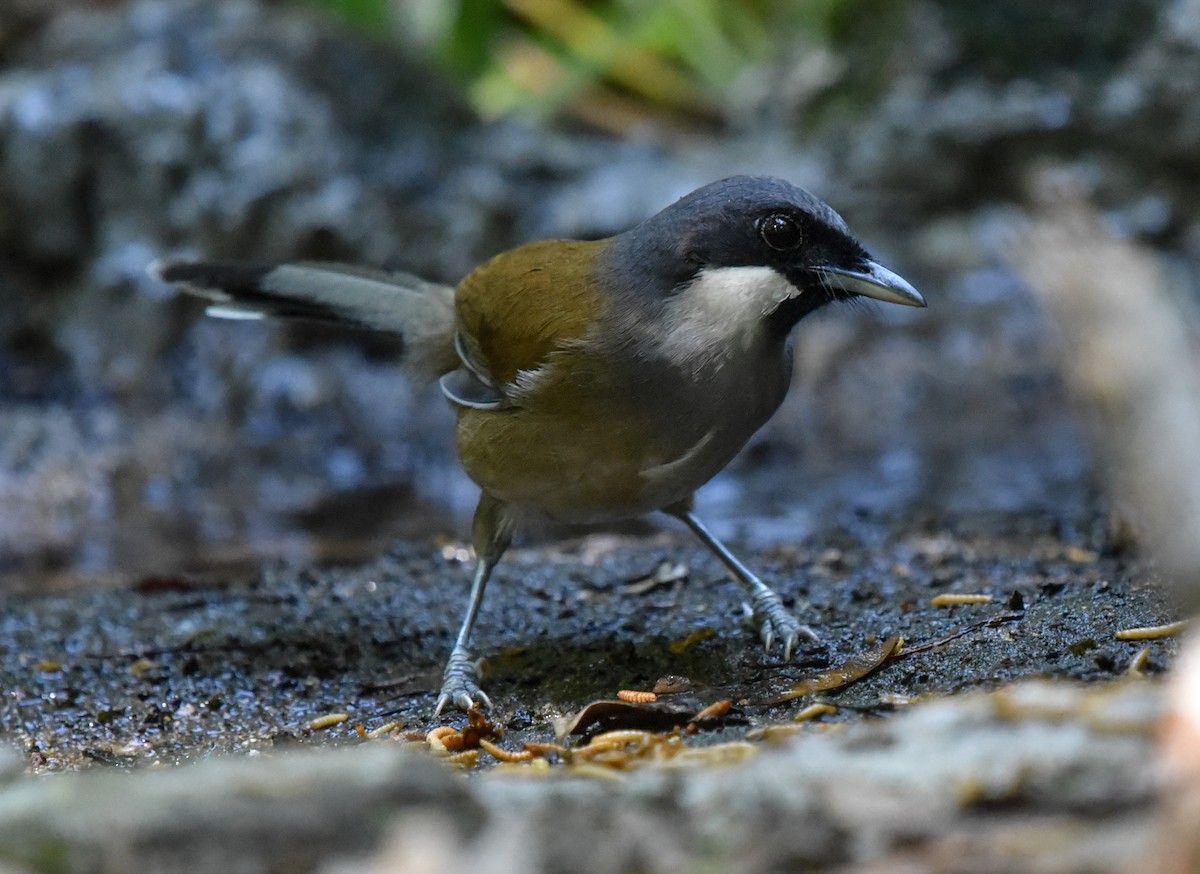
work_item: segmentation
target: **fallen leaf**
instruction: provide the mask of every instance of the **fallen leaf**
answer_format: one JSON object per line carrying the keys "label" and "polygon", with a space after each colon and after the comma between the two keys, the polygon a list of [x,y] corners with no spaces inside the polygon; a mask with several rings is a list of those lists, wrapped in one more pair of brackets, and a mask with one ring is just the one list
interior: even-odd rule
{"label": "fallen leaf", "polygon": [[689,569],[686,564],[678,563],[673,563],[668,560],[661,561],[652,573],[631,579],[624,585],[619,588],[619,593],[634,596],[646,594],[658,588],[675,584],[686,580],[689,574]]}
{"label": "fallen leaf", "polygon": [[[555,732],[560,741],[569,735],[591,735],[599,732],[630,731],[656,732],[668,730],[689,724],[706,728],[719,724],[728,717],[733,704],[727,698],[698,708],[694,699],[659,701],[647,704],[605,699],[592,702],[572,717],[556,722]],[[743,718],[739,710],[736,718]]]}
{"label": "fallen leaf", "polygon": [[604,699],[591,702],[573,716],[556,721],[555,734],[560,741],[570,735],[585,735],[616,730],[640,730],[657,731],[666,730],[687,722],[695,710],[657,702],[652,705],[635,704],[617,700]]}
{"label": "fallen leaf", "polygon": [[669,651],[674,655],[683,655],[695,645],[716,635],[715,629],[709,626],[704,626],[694,631],[684,638],[672,642],[669,646]]}
{"label": "fallen leaf", "polygon": [[901,644],[902,638],[898,635],[893,635],[881,644],[858,653],[842,664],[815,676],[802,681],[783,694],[763,703],[772,705],[788,701],[819,691],[827,691],[843,687],[861,679],[875,670],[895,654]]}
{"label": "fallen leaf", "polygon": [[694,684],[689,678],[678,675],[665,675],[657,680],[652,690],[656,695],[662,695],[677,694],[694,690]]}

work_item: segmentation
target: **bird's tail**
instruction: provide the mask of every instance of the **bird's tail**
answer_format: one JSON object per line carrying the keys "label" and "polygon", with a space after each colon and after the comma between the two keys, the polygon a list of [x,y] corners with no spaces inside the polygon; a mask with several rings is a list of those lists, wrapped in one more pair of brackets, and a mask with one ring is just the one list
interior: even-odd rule
{"label": "bird's tail", "polygon": [[435,376],[459,366],[453,343],[454,323],[454,289],[407,274],[380,271],[333,263],[295,262],[272,265],[178,261],[159,261],[149,267],[151,275],[209,301],[206,312],[211,316],[234,319],[294,318],[347,325],[391,333],[402,338],[405,362],[422,375]]}

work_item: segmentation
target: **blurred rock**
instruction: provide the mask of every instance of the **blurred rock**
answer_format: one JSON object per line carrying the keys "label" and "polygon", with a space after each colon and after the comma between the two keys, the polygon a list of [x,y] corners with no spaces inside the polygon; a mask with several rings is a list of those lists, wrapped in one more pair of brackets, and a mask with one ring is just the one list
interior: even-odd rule
{"label": "blurred rock", "polygon": [[1013,257],[1055,324],[1060,342],[1062,367],[1078,405],[1088,417],[1118,509],[1137,525],[1162,568],[1186,603],[1200,604],[1200,548],[1195,535],[1200,526],[1200,475],[1195,474],[1194,455],[1200,440],[1200,384],[1196,370],[1197,352],[1181,319],[1164,272],[1149,252],[1113,237],[1063,174],[1044,173],[1033,180],[1039,199],[1036,221],[1014,232]]}
{"label": "blurred rock", "polygon": [[[374,495],[377,519],[412,512],[411,492],[455,493],[446,428],[450,418],[440,400],[414,395],[393,362],[389,342],[301,328],[288,332],[217,329],[143,273],[150,260],[170,253],[232,258],[341,258],[401,266],[451,281],[494,250],[530,234],[523,222],[537,220],[535,175],[551,175],[594,159],[586,142],[555,148],[551,139],[482,131],[427,67],[304,16],[240,0],[223,4],[149,2],[113,11],[82,8],[60,16],[15,54],[16,62],[0,79],[0,323],[0,434],[0,488],[7,499],[0,520],[0,568],[34,571],[177,568],[209,559],[214,545],[256,542],[267,552],[312,557],[303,540],[285,546],[299,514],[320,517],[326,499],[361,490]],[[103,420],[103,434],[86,422]]]}
{"label": "blurred rock", "polygon": [[139,776],[134,789],[127,774],[95,774],[76,781],[10,783],[0,794],[0,860],[35,870],[114,872],[137,870],[167,872],[315,870],[315,860],[340,853],[363,852],[377,840],[380,810],[420,809],[464,830],[478,827],[480,811],[454,776],[427,759],[380,745],[374,748],[214,761],[205,765]]}
{"label": "blurred rock", "polygon": [[1153,870],[1169,874],[1184,874],[1200,869],[1200,770],[1200,641],[1193,635],[1180,653],[1168,689],[1167,711],[1164,718],[1159,764],[1167,801],[1157,837],[1155,853],[1151,860]]}
{"label": "blurred rock", "polygon": [[1145,0],[1107,6],[1081,18],[1062,5],[1023,0],[1000,7],[982,0],[913,2],[900,26],[907,38],[863,31],[848,49],[865,53],[895,74],[872,93],[870,105],[859,115],[843,114],[825,123],[816,145],[832,137],[841,148],[831,152],[833,177],[872,195],[864,204],[886,226],[924,225],[932,211],[969,209],[989,200],[1017,201],[1031,162],[1076,160],[1086,167],[1104,205],[1124,209],[1151,193],[1194,216],[1200,189],[1183,168],[1200,119],[1191,72],[1200,64],[1196,0],[1175,0],[1166,4]]}
{"label": "blurred rock", "polygon": [[[1047,154],[1077,162],[1114,222],[1184,255],[1197,251],[1200,222],[1190,148],[1200,119],[1185,71],[1200,63],[1194,0],[1114,12],[1066,21],[1049,5],[1023,1],[1014,12],[1038,38],[1018,52],[988,5],[913,2],[876,21],[848,21],[834,58],[798,59],[788,106],[736,117],[730,135],[681,147],[609,140],[506,123],[481,127],[423,58],[407,57],[292,7],[261,3],[140,0],[112,8],[83,3],[52,19],[26,2],[4,9],[0,82],[0,333],[0,431],[19,435],[0,440],[0,571],[34,577],[225,567],[261,553],[303,560],[371,554],[389,534],[453,529],[470,510],[474,494],[452,462],[444,403],[404,383],[389,341],[314,328],[212,325],[142,273],[146,261],[168,254],[263,260],[292,257],[344,259],[407,269],[450,282],[495,252],[537,236],[600,236],[626,227],[699,184],[733,172],[772,172],[804,183],[837,205],[875,253],[927,292],[928,312],[831,312],[799,328],[797,390],[732,471],[700,494],[701,506],[726,535],[745,519],[754,538],[794,540],[875,519],[922,517],[972,524],[1017,513],[1085,534],[1096,511],[1092,464],[1057,379],[1052,336],[1001,256],[993,231],[1028,164]],[[371,525],[337,526],[357,497]],[[866,108],[835,112],[838,93]],[[1072,35],[1070,56],[1058,54],[1064,26]],[[786,124],[803,123],[802,146]]]}
{"label": "blurred rock", "polygon": [[1157,794],[1147,760],[1162,687],[1141,681],[1090,689],[1034,681],[998,691],[915,705],[903,715],[838,731],[802,730],[777,747],[765,743],[746,763],[723,766],[652,765],[619,775],[552,779],[532,768],[498,771],[469,782],[387,740],[340,750],[289,752],[211,761],[158,773],[66,775],[47,780],[22,780],[0,789],[0,861],[60,872],[316,870],[419,873],[448,871],[607,874],[624,871],[669,872],[707,867],[734,872],[790,870],[943,872],[1038,870],[1077,874],[1134,870],[1153,833]]}

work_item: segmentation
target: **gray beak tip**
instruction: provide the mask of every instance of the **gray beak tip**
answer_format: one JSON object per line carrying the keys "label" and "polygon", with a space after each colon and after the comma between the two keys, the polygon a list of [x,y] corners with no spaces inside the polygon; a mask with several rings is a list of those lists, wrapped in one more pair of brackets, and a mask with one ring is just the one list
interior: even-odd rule
{"label": "gray beak tip", "polygon": [[825,273],[831,276],[840,287],[849,292],[885,302],[914,307],[926,307],[927,303],[924,297],[902,277],[873,261],[868,261],[863,270],[850,270],[838,268],[826,268]]}

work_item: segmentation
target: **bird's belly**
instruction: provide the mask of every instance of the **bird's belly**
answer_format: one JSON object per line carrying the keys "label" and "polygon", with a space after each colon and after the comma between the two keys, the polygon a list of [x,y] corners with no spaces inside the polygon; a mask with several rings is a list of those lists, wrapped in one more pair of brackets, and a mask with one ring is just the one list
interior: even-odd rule
{"label": "bird's belly", "polygon": [[774,409],[774,405],[750,417],[742,410],[717,410],[707,416],[695,416],[695,408],[659,409],[642,418],[613,414],[606,404],[576,398],[570,416],[558,409],[460,410],[457,434],[459,457],[467,473],[480,487],[500,499],[564,522],[602,522],[648,513],[687,498],[725,466]]}

